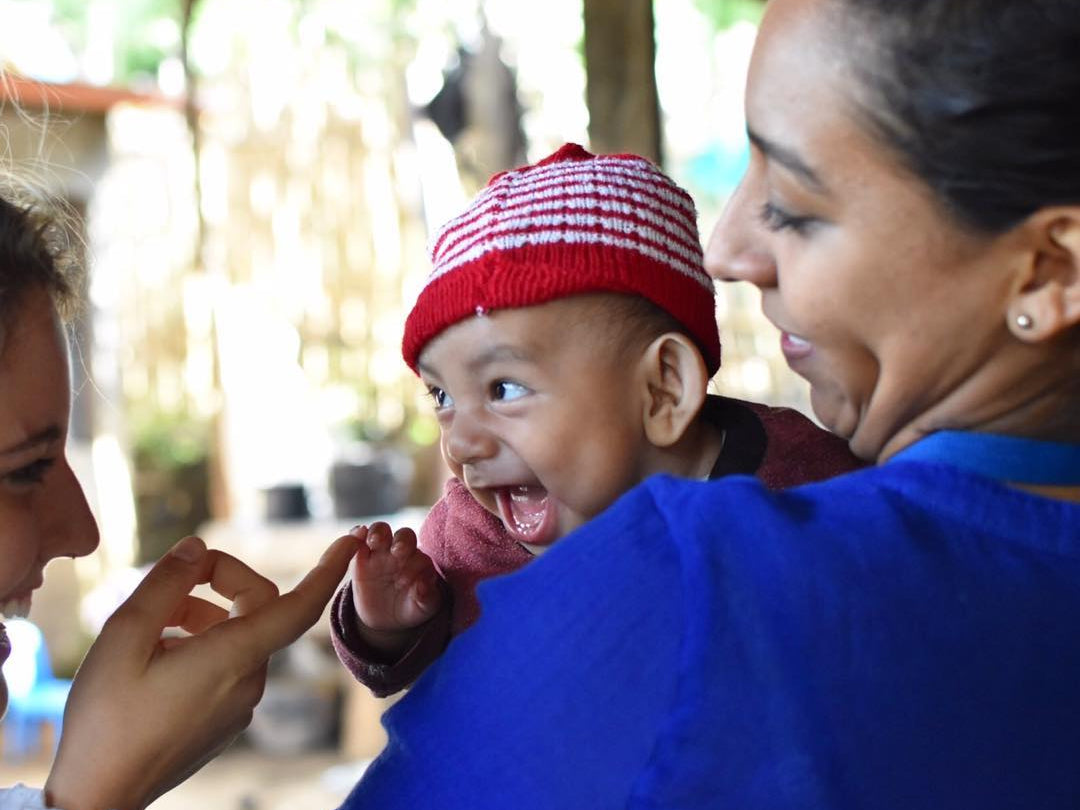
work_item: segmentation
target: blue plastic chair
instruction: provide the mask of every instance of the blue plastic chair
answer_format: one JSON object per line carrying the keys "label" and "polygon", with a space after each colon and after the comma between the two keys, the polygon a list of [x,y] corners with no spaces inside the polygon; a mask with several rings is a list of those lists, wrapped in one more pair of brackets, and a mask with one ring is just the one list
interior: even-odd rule
{"label": "blue plastic chair", "polygon": [[52,726],[54,752],[61,733],[64,708],[72,681],[55,677],[44,637],[37,626],[25,619],[12,619],[4,622],[11,645],[11,654],[3,666],[4,677],[8,685],[9,699],[8,709],[3,721],[4,757],[23,758],[40,751],[42,727],[47,723]]}

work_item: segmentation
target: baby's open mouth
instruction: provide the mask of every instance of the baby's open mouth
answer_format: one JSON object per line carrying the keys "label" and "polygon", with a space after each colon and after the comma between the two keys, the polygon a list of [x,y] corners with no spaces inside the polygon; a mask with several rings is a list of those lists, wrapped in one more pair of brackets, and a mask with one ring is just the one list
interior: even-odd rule
{"label": "baby's open mouth", "polygon": [[555,511],[544,487],[537,485],[518,485],[496,489],[496,501],[501,519],[511,536],[520,543],[539,545],[547,545],[557,539],[557,531]]}

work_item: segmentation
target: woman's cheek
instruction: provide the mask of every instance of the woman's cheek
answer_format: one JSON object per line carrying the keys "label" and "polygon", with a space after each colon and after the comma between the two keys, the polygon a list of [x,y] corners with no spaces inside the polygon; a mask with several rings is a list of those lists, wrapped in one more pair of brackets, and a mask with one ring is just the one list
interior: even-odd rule
{"label": "woman's cheek", "polygon": [[11,591],[24,583],[37,558],[38,544],[34,538],[33,527],[16,510],[0,507],[0,599],[6,597]]}

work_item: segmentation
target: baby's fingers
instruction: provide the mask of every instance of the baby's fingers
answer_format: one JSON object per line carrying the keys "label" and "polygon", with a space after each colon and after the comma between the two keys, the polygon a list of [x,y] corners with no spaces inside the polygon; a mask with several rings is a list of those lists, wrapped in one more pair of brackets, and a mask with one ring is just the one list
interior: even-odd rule
{"label": "baby's fingers", "polygon": [[217,550],[209,550],[206,555],[209,566],[208,580],[212,590],[233,601],[232,615],[245,615],[276,598],[278,594],[278,588],[272,581],[263,576],[235,557]]}
{"label": "baby's fingers", "polygon": [[377,522],[369,528],[366,540],[366,544],[369,550],[373,553],[385,552],[390,550],[393,539],[389,525],[384,522]]}
{"label": "baby's fingers", "polygon": [[443,598],[443,593],[436,578],[418,580],[413,589],[413,601],[420,612],[428,616],[435,614],[441,606]]}
{"label": "baby's fingers", "polygon": [[417,539],[414,531],[409,528],[402,528],[394,533],[391,548],[392,555],[398,558],[404,558],[417,552]]}
{"label": "baby's fingers", "polygon": [[398,586],[401,591],[407,591],[408,598],[425,613],[433,613],[442,603],[442,594],[437,573],[431,561],[426,555],[419,553],[409,559],[398,578]]}

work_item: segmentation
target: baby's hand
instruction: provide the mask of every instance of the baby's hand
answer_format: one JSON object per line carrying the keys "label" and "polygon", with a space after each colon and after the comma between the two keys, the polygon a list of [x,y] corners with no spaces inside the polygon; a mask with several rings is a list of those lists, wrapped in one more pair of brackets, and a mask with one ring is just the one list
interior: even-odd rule
{"label": "baby's hand", "polygon": [[438,582],[438,574],[431,559],[417,547],[416,535],[410,528],[401,529],[391,535],[390,526],[381,522],[372,525],[366,532],[361,528],[356,533],[363,543],[354,556],[352,575],[352,593],[357,615],[362,625],[358,628],[369,644],[388,652],[403,652],[415,635],[413,631],[436,614],[442,605],[443,595]]}

